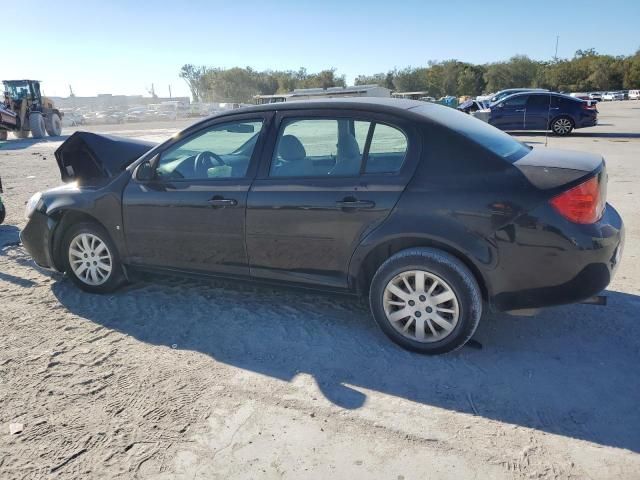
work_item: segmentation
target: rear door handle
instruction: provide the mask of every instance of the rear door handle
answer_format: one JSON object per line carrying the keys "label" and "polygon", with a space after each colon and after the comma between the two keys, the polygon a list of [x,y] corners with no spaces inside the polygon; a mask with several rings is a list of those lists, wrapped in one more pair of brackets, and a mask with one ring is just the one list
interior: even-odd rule
{"label": "rear door handle", "polygon": [[375,202],[367,200],[360,200],[348,198],[343,200],[336,202],[336,205],[341,208],[358,209],[369,209],[375,207]]}
{"label": "rear door handle", "polygon": [[218,207],[234,206],[237,205],[237,200],[233,199],[227,199],[222,197],[216,196],[209,200],[208,203],[213,206]]}
{"label": "rear door handle", "polygon": [[515,112],[524,112],[527,110],[525,109],[516,109]]}

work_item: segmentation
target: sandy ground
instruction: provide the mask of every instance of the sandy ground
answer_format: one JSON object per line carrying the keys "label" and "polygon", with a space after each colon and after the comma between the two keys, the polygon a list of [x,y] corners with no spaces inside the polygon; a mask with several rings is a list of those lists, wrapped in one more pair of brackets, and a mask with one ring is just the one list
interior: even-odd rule
{"label": "sandy ground", "polygon": [[[485,317],[475,337],[484,349],[466,348],[455,354],[433,358],[408,353],[391,344],[375,326],[364,304],[356,299],[235,283],[156,278],[138,283],[107,297],[80,293],[65,277],[38,270],[17,242],[25,202],[33,192],[57,185],[60,177],[51,155],[60,141],[15,140],[0,144],[0,168],[8,213],[7,224],[0,226],[0,478],[150,478],[154,479],[301,478],[467,479],[476,478],[640,479],[640,173],[640,101],[601,104],[600,127],[582,130],[567,138],[550,138],[550,146],[604,153],[609,163],[609,199],[626,219],[627,241],[621,269],[609,288],[609,307],[579,305],[550,309],[531,319],[496,315]],[[184,125],[153,124],[90,128],[161,141]],[[544,143],[544,135],[520,135],[526,142]],[[24,425],[21,433],[9,434],[12,422]]]}

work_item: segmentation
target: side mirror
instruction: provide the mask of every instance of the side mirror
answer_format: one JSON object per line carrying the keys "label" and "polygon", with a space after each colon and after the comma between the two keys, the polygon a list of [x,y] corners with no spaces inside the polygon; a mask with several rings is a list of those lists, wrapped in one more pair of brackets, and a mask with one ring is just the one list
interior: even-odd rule
{"label": "side mirror", "polygon": [[146,161],[140,165],[137,169],[136,174],[136,180],[143,182],[148,182],[153,180],[154,174],[152,166],[150,161]]}

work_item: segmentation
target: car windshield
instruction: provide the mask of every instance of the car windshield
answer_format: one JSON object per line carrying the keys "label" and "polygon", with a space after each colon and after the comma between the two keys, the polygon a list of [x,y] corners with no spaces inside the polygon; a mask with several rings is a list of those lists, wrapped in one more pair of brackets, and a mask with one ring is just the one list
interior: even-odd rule
{"label": "car windshield", "polygon": [[516,140],[508,134],[492,126],[487,123],[472,116],[450,108],[439,108],[437,115],[433,115],[433,111],[431,106],[417,107],[414,111],[421,113],[421,109],[428,116],[433,118],[443,125],[453,130],[488,149],[495,154],[511,162],[515,162],[527,154],[532,149],[525,144]]}

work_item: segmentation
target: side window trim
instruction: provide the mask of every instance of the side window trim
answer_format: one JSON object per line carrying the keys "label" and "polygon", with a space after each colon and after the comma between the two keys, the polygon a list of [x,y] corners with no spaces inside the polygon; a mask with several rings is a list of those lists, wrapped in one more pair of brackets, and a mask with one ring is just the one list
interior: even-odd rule
{"label": "side window trim", "polygon": [[367,135],[364,148],[360,171],[360,176],[364,175],[366,171],[366,168],[369,156],[369,152],[372,140],[377,122],[371,121]]}

